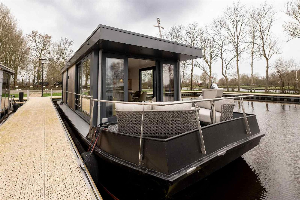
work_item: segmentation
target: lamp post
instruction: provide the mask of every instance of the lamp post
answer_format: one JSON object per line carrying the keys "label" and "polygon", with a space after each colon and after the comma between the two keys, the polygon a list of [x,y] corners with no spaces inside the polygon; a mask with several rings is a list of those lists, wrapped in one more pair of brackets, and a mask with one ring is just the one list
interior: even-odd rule
{"label": "lamp post", "polygon": [[298,88],[298,79],[297,72],[298,70],[296,68],[296,88],[297,89],[294,91],[299,93]]}
{"label": "lamp post", "polygon": [[43,84],[44,80],[43,67],[43,63],[44,65],[43,61],[47,60],[45,59],[39,59],[40,63],[41,61],[42,67],[42,96],[40,97],[43,97],[43,86],[44,82]]}

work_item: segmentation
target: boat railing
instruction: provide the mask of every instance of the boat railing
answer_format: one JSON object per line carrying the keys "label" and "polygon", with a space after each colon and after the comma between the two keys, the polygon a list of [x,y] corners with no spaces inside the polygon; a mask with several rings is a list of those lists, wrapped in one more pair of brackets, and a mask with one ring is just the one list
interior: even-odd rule
{"label": "boat railing", "polygon": [[94,99],[92,96],[83,94],[78,94],[74,92],[65,91],[67,95],[68,94],[74,95],[75,103],[75,105],[81,108],[82,108],[82,105],[78,104],[76,104],[80,99],[80,103],[82,103],[82,99],[89,99],[90,103],[90,130],[92,129],[93,121],[93,110],[95,102],[104,103],[109,103],[130,104],[141,105],[143,106],[141,124],[140,144],[139,153],[139,164],[141,165],[142,164],[143,156],[143,129],[145,106],[148,105],[156,105],[160,106],[173,105],[179,104],[192,103],[192,105],[195,105],[195,112],[199,134],[199,142],[201,149],[202,154],[206,154],[205,144],[200,123],[199,111],[201,108],[195,103],[199,102],[203,102],[207,101],[211,102],[212,119],[212,123],[216,123],[216,113],[215,106],[214,102],[226,99],[231,99],[240,101],[240,102],[242,109],[245,126],[245,129],[247,134],[251,134],[251,132],[243,104],[243,99],[246,98],[253,97],[253,95],[243,95],[232,97],[225,97],[210,99],[195,99],[184,101],[162,102],[136,102],[114,101],[108,100]]}
{"label": "boat railing", "polygon": [[[249,98],[255,96],[253,95],[239,95],[232,97],[225,97],[209,99],[194,99],[182,101],[164,102],[135,102],[115,101],[107,100],[95,99],[91,97],[93,96],[82,94],[80,94],[73,92],[66,91],[66,93],[74,95],[75,99],[75,105],[80,108],[82,108],[82,99],[87,99],[90,101],[90,120],[92,126],[93,115],[92,117],[93,112],[91,112],[93,110],[94,104],[95,102],[106,103],[115,103],[124,104],[147,105],[159,105],[157,106],[173,105],[180,104],[191,103],[196,106],[195,107],[197,110],[201,109],[200,107],[195,104],[198,102],[203,102],[207,101],[211,102],[212,120],[211,119],[212,124],[216,123],[216,117],[215,102],[218,101],[226,99],[230,99],[237,100],[239,101],[242,109],[243,117],[245,119],[245,123],[247,134],[251,133],[247,119],[247,116],[243,105],[243,101],[245,98]],[[77,102],[81,102],[78,105]]]}

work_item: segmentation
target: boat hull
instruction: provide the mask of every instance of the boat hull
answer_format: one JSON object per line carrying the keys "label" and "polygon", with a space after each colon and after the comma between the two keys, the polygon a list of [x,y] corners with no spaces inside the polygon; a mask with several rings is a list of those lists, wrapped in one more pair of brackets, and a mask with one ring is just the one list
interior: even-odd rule
{"label": "boat hull", "polygon": [[[171,181],[154,176],[116,162],[113,158],[107,158],[99,148],[95,149],[95,154],[100,167],[99,166],[100,181],[110,189],[116,193],[129,194],[136,192],[140,195],[145,194],[144,198],[149,197],[149,199],[154,198],[164,198],[172,196],[199,181],[205,178],[214,172],[225,166],[253,148],[259,144],[262,134],[249,140],[235,146],[226,151],[225,155],[218,155],[204,162],[189,173],[188,172],[174,180]],[[88,140],[84,140],[86,145],[92,145]],[[123,193],[119,191],[123,189]]]}
{"label": "boat hull", "polygon": [[[243,119],[239,113],[235,113],[235,119],[231,121],[207,126],[202,128],[207,154],[205,155],[201,153],[201,147],[198,138],[199,131],[192,131],[181,135],[166,139],[158,139],[144,138],[144,158],[142,167],[138,165],[138,159],[139,137],[120,134],[105,131],[101,133],[100,141],[95,148],[94,153],[98,163],[98,168],[99,180],[99,184],[105,187],[114,194],[119,194],[124,198],[134,198],[134,195],[139,195],[135,198],[152,199],[162,199],[173,195],[202,179],[236,159],[259,144],[260,140],[264,135],[260,133],[255,115],[248,115],[247,118],[250,126],[251,134],[247,134],[245,128]],[[80,143],[82,147],[86,150],[93,145],[92,142],[82,135],[75,127],[65,114],[60,109],[60,113],[69,130]]]}

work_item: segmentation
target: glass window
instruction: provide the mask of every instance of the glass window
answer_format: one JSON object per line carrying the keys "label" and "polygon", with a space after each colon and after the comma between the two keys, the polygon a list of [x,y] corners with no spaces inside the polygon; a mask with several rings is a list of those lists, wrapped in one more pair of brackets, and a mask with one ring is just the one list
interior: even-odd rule
{"label": "glass window", "polygon": [[150,96],[151,94],[151,100],[153,97],[153,87],[154,83],[153,82],[153,69],[149,70],[147,70],[141,71],[141,82],[142,80],[141,84],[142,88],[140,89],[144,92],[148,92],[146,93]]}
{"label": "glass window", "polygon": [[3,71],[3,77],[2,88],[1,105],[1,110],[2,112],[6,110],[5,109],[9,107],[9,85],[10,75],[6,72]]}
{"label": "glass window", "polygon": [[[90,90],[90,57],[86,57],[78,67],[78,83],[79,93],[85,95],[89,96],[91,95]],[[77,105],[79,105],[78,108],[78,110],[80,110],[85,113],[85,114],[90,115],[90,100],[87,98],[78,96]]]}
{"label": "glass window", "polygon": [[[124,60],[122,59],[110,58],[106,58],[106,100],[115,101],[124,101]],[[115,110],[115,105],[111,103],[107,103],[106,108],[106,117],[111,117],[116,115]]]}
{"label": "glass window", "polygon": [[174,65],[170,64],[163,64],[163,101],[174,101]]}

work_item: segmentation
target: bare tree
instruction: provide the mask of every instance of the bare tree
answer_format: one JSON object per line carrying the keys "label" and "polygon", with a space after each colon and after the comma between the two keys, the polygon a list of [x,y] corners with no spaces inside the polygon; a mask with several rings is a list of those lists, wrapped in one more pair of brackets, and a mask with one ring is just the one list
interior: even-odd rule
{"label": "bare tree", "polygon": [[[184,37],[185,44],[189,45],[193,47],[199,47],[200,31],[197,23],[194,23],[190,24],[186,27]],[[191,61],[190,67],[191,65],[191,72],[190,81],[191,79],[190,86],[191,90],[193,90],[193,78],[195,63],[193,58]]]}
{"label": "bare tree", "polygon": [[225,23],[222,25],[225,30],[231,46],[232,51],[235,55],[236,61],[236,67],[237,77],[238,91],[240,91],[240,83],[239,62],[239,58],[240,60],[242,54],[245,50],[245,45],[244,47],[246,35],[247,13],[247,11],[244,6],[237,2],[238,3],[234,3],[232,7],[228,7],[224,14],[224,17]]}
{"label": "bare tree", "polygon": [[268,92],[269,68],[270,67],[269,63],[272,56],[279,53],[279,51],[278,44],[276,39],[274,39],[273,34],[271,29],[275,20],[275,12],[272,6],[268,5],[265,3],[258,8],[256,8],[256,12],[252,16],[252,18],[257,26],[258,30],[259,44],[260,52],[260,56],[264,58],[266,61],[266,77],[265,92]]}
{"label": "bare tree", "polygon": [[248,33],[247,40],[248,48],[247,48],[250,53],[251,63],[250,62],[251,72],[251,87],[250,89],[251,93],[254,85],[254,60],[258,57],[259,57],[260,48],[259,44],[258,46],[259,42],[258,27],[254,19],[256,14],[256,9],[254,8],[252,8],[249,14],[248,29]]}
{"label": "bare tree", "polygon": [[281,87],[281,92],[284,93],[285,93],[285,86],[286,76],[289,74],[287,73],[290,67],[290,65],[286,62],[288,61],[286,61],[281,58],[280,58],[276,60],[274,64],[275,71],[278,76]]}
{"label": "bare tree", "polygon": [[11,14],[9,9],[5,5],[1,3],[0,6],[0,61],[6,66],[14,70],[15,74],[13,77],[15,86],[17,82],[17,75],[19,74],[19,70],[22,70],[26,66],[28,58],[28,48],[26,39],[23,35],[22,31],[17,28],[17,24],[15,19]]}
{"label": "bare tree", "polygon": [[217,56],[218,56],[221,61],[222,72],[222,76],[224,77],[226,88],[227,86],[227,91],[229,91],[229,80],[228,73],[232,66],[231,64],[235,57],[235,54],[232,55],[230,52],[229,46],[229,42],[228,38],[224,29],[224,25],[225,21],[224,20],[220,18],[213,21],[212,31],[213,33],[213,38],[215,39]]}
{"label": "bare tree", "polygon": [[213,27],[205,27],[205,29],[200,29],[199,34],[200,34],[199,37],[200,48],[202,49],[203,59],[204,62],[195,61],[195,66],[200,68],[203,72],[207,74],[209,78],[209,85],[213,84],[212,83],[212,67],[213,63],[217,60],[218,54],[218,52],[216,46],[216,41],[215,41],[213,33],[211,32],[211,28]]}
{"label": "bare tree", "polygon": [[291,19],[291,21],[285,22],[284,26],[283,24],[284,29],[288,34],[291,38],[300,38],[300,0],[295,0],[293,1],[289,1],[287,4],[286,12],[285,12]]}
{"label": "bare tree", "polygon": [[41,64],[40,59],[48,59],[50,56],[51,38],[52,37],[47,34],[42,34],[37,32],[39,31],[32,31],[31,34],[27,35],[29,41],[30,53],[30,57],[31,67],[33,71],[33,83],[38,82],[39,84],[41,77]]}
{"label": "bare tree", "polygon": [[186,28],[182,25],[177,25],[179,26],[172,26],[169,31],[165,34],[164,33],[164,38],[168,39],[169,40],[174,41],[178,43],[185,43],[184,33],[185,29]]}
{"label": "bare tree", "polygon": [[[179,26],[174,26],[170,28],[170,30],[166,33],[164,34],[164,38],[168,39],[169,40],[174,41],[178,43],[182,43],[184,44],[186,43],[185,34],[185,27],[182,25],[177,25]],[[182,61],[180,62],[181,72],[181,80],[183,84],[184,79],[185,81],[187,71],[191,63],[188,61]],[[182,83],[181,86],[182,88]]]}
{"label": "bare tree", "polygon": [[51,84],[52,84],[56,82],[61,82],[61,75],[60,71],[65,65],[67,61],[71,56],[73,52],[71,48],[74,42],[66,38],[61,38],[58,42],[54,42],[51,46],[50,51],[50,56],[51,58],[47,66],[47,81]]}
{"label": "bare tree", "polygon": [[16,43],[14,45],[14,47],[11,52],[13,55],[12,64],[11,68],[13,69],[15,74],[14,79],[14,86],[16,86],[17,82],[17,75],[19,74],[20,70],[24,70],[28,64],[29,60],[29,49],[26,38],[23,36],[22,31],[18,31],[18,32],[15,36],[15,40],[12,42]]}

